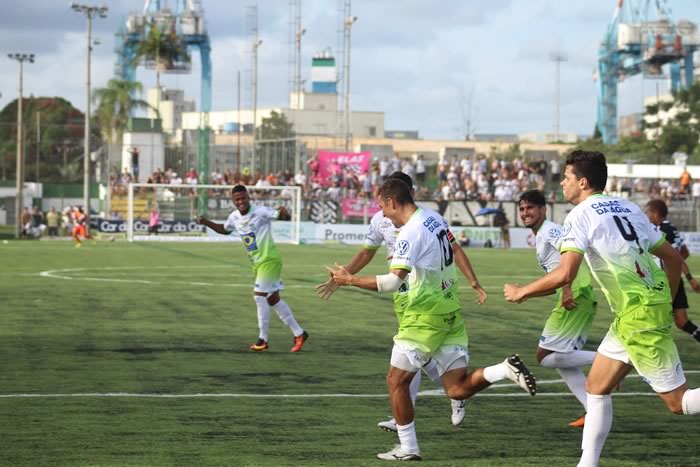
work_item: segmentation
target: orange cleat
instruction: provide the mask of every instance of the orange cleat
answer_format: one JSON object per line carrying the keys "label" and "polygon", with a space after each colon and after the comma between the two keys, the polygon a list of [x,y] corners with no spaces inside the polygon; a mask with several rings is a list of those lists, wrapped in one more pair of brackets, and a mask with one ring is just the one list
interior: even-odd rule
{"label": "orange cleat", "polygon": [[269,347],[268,342],[260,338],[259,338],[257,342],[253,344],[250,345],[249,349],[256,352],[260,352],[268,349]]}
{"label": "orange cleat", "polygon": [[303,331],[303,333],[299,336],[294,337],[294,344],[290,350],[290,352],[300,352],[305,342],[309,338],[309,334],[305,331]]}
{"label": "orange cleat", "polygon": [[568,424],[569,427],[578,428],[583,428],[585,424],[585,414],[579,418],[578,419],[573,421]]}

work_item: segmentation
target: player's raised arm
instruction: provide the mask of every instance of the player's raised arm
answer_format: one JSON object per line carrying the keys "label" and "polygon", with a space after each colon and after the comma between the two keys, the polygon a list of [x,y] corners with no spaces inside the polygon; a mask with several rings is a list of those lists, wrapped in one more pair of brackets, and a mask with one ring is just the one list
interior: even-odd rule
{"label": "player's raised arm", "polygon": [[198,224],[204,225],[214,231],[222,235],[227,235],[231,233],[225,229],[223,224],[216,223],[209,220],[203,216],[200,216],[197,220]]}
{"label": "player's raised arm", "polygon": [[338,286],[353,286],[368,290],[383,292],[394,292],[398,290],[401,284],[406,278],[410,271],[403,269],[392,269],[388,274],[373,276],[357,276],[351,273],[343,266],[337,264],[333,267],[327,267],[328,271],[331,273],[332,279]]}
{"label": "player's raised arm", "polygon": [[510,302],[519,303],[535,296],[547,295],[567,284],[573,282],[583,259],[583,254],[578,252],[569,250],[561,253],[560,265],[551,272],[545,275],[539,279],[525,286],[520,287],[516,284],[505,284],[504,289],[504,296],[506,300]]}
{"label": "player's raised arm", "polygon": [[476,275],[466,254],[457,242],[452,242],[452,247],[455,254],[455,261],[458,268],[467,279],[474,290],[477,294],[477,298],[476,302],[479,304],[484,304],[487,299],[487,293],[480,284]]}
{"label": "player's raised arm", "polygon": [[[376,249],[363,248],[358,251],[344,268],[351,274],[355,274],[363,269],[366,265],[370,263],[376,253]],[[316,286],[316,291],[319,297],[327,301],[337,289],[339,285],[334,281],[331,274],[331,276],[327,281]]]}

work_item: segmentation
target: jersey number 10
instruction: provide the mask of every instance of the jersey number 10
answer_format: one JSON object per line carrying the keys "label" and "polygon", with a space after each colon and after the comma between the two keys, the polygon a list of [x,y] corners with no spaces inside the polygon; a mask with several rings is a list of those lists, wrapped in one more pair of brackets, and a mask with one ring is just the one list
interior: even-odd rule
{"label": "jersey number 10", "polygon": [[441,248],[442,255],[442,259],[441,270],[449,266],[453,263],[454,255],[453,249],[448,238],[448,230],[441,230],[437,235],[438,240]]}

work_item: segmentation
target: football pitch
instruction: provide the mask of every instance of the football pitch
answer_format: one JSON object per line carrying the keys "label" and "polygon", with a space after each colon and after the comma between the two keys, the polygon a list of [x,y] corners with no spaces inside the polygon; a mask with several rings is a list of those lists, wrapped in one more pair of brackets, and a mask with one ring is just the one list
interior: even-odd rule
{"label": "football pitch", "polygon": [[[338,245],[280,245],[284,261],[285,299],[311,337],[300,354],[289,353],[293,335],[271,312],[269,351],[254,354],[247,348],[257,337],[257,321],[252,294],[253,277],[241,244],[128,243],[89,243],[77,250],[69,241],[11,241],[0,246],[0,466],[95,466],[382,465],[373,455],[393,447],[397,436],[379,431],[376,424],[390,414],[384,379],[396,326],[390,295],[342,288],[326,303],[315,296],[314,285],[326,279],[325,265],[348,261],[358,247]],[[469,338],[472,368],[500,362],[510,353],[519,353],[539,379],[539,395],[532,397],[510,384],[495,385],[468,402],[465,422],[457,428],[450,423],[450,401],[425,377],[416,406],[416,427],[424,462],[429,465],[514,466],[574,466],[578,461],[582,431],[566,426],[583,413],[554,370],[539,368],[533,355],[543,324],[555,300],[551,297],[533,299],[521,305],[506,304],[501,293],[504,281],[524,283],[541,275],[532,250],[466,250],[489,297],[486,305],[475,306],[473,292],[462,279],[460,291]],[[672,415],[633,371],[613,398],[616,419],[602,455],[601,466],[700,465],[700,418]],[[700,386],[700,346],[685,333],[674,331],[691,388]],[[598,290],[599,310],[587,348],[596,348],[612,319],[606,302]],[[700,323],[700,294],[689,293],[691,319]],[[386,271],[381,250],[365,272],[374,274]],[[700,274],[700,260],[690,256],[690,269]]]}

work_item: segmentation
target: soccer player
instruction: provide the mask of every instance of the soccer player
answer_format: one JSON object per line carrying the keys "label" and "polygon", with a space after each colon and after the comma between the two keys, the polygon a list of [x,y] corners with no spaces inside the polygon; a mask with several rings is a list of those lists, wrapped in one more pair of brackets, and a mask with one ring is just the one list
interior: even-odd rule
{"label": "soccer player", "polygon": [[[345,267],[352,274],[356,274],[371,262],[381,245],[385,243],[387,253],[386,260],[390,262],[393,256],[397,236],[400,230],[380,210],[371,219],[364,245],[355,255]],[[452,246],[457,266],[468,280],[477,294],[477,303],[484,304],[488,295],[481,286],[466,255],[457,243],[453,241]],[[399,324],[402,319],[407,297],[407,290],[405,287],[394,293],[394,308]],[[451,423],[456,426],[462,423],[465,415],[465,400],[452,400],[452,408]],[[332,278],[316,287],[319,296],[324,299],[328,299],[337,290],[338,286]],[[441,386],[440,376],[435,361],[431,360],[423,367],[423,371],[428,375],[433,382]],[[415,403],[421,380],[421,372],[417,371],[409,387],[411,399]],[[387,178],[401,180],[411,188],[411,194],[414,194],[411,176],[399,171],[393,173]],[[397,432],[396,421],[392,418],[378,423],[380,429],[391,432]]]}
{"label": "soccer player", "polygon": [[[682,268],[683,273],[694,291],[700,292],[700,284],[695,280],[690,272],[685,259],[690,255],[682,237],[674,225],[667,220],[668,210],[666,203],[660,199],[656,199],[648,202],[646,206],[646,213],[649,220],[661,230],[665,235],[666,240],[677,250],[683,259]],[[700,331],[696,325],[688,319],[688,302],[683,281],[681,280],[677,292],[672,302],[674,322],[678,328],[691,335],[696,341],[700,342]],[[664,265],[657,262],[662,268]]]}
{"label": "soccer player", "polygon": [[[582,350],[596,313],[597,304],[594,298],[588,268],[582,267],[571,284],[565,284],[558,292],[558,302],[547,320],[540,339],[536,354],[537,360],[543,367],[555,368],[571,391],[586,410],[585,375],[579,367],[592,364],[596,352]],[[537,189],[523,193],[519,198],[519,212],[522,222],[536,234],[536,254],[538,262],[546,274],[559,266],[560,260],[559,246],[562,240],[562,227],[546,218],[546,202],[543,193]],[[573,427],[583,428],[585,420],[585,415],[568,424]]]}
{"label": "soccer player", "polygon": [[410,189],[402,180],[387,179],[378,191],[378,200],[384,216],[402,228],[397,237],[389,273],[376,276],[356,276],[340,265],[328,268],[334,281],[341,286],[351,286],[382,292],[396,292],[403,286],[407,288],[407,297],[398,332],[395,337],[387,380],[393,415],[396,421],[400,444],[388,452],[377,454],[378,458],[385,460],[421,460],[414,424],[414,408],[410,397],[409,386],[416,373],[432,359],[436,361],[443,386],[449,398],[465,400],[495,382],[509,378],[533,396],[536,392],[536,380],[517,355],[511,355],[502,363],[468,372],[468,340],[458,297],[454,250],[452,244],[455,240],[441,216],[433,211],[416,207]]}
{"label": "soccer player", "polygon": [[94,238],[88,233],[87,217],[82,207],[76,207],[73,212],[74,226],[72,233],[72,236],[76,243],[74,247],[81,247],[82,245],[80,238],[89,239],[94,241]]}
{"label": "soccer player", "polygon": [[[626,200],[601,194],[607,182],[607,166],[603,153],[575,150],[567,156],[564,177],[561,183],[565,198],[575,206],[568,215],[563,228],[560,265],[538,280],[525,286],[504,284],[504,296],[508,301],[519,303],[529,298],[553,291],[574,280],[584,257],[608,301],[614,316],[610,329],[600,345],[586,382],[587,410],[579,467],[596,466],[612,424],[612,405],[611,392],[634,366],[674,414],[700,414],[700,389],[689,389],[671,333],[672,322],[671,299],[678,290],[682,258],[649,221],[638,206]],[[665,273],[654,262],[652,254],[664,261]]]}
{"label": "soccer player", "polygon": [[250,345],[251,350],[257,352],[265,351],[269,348],[268,337],[270,306],[274,307],[281,321],[290,328],[295,338],[290,352],[300,352],[309,335],[297,322],[289,305],[281,299],[280,292],[284,287],[281,279],[282,263],[281,257],[273,240],[271,230],[271,221],[286,216],[286,209],[282,207],[278,209],[251,205],[249,195],[245,186],[237,185],[232,190],[232,200],[237,209],[231,213],[224,224],[219,224],[202,217],[198,218],[199,223],[222,235],[228,235],[235,230],[240,235],[252,264],[255,276],[254,299],[257,306],[259,337],[256,343]]}

